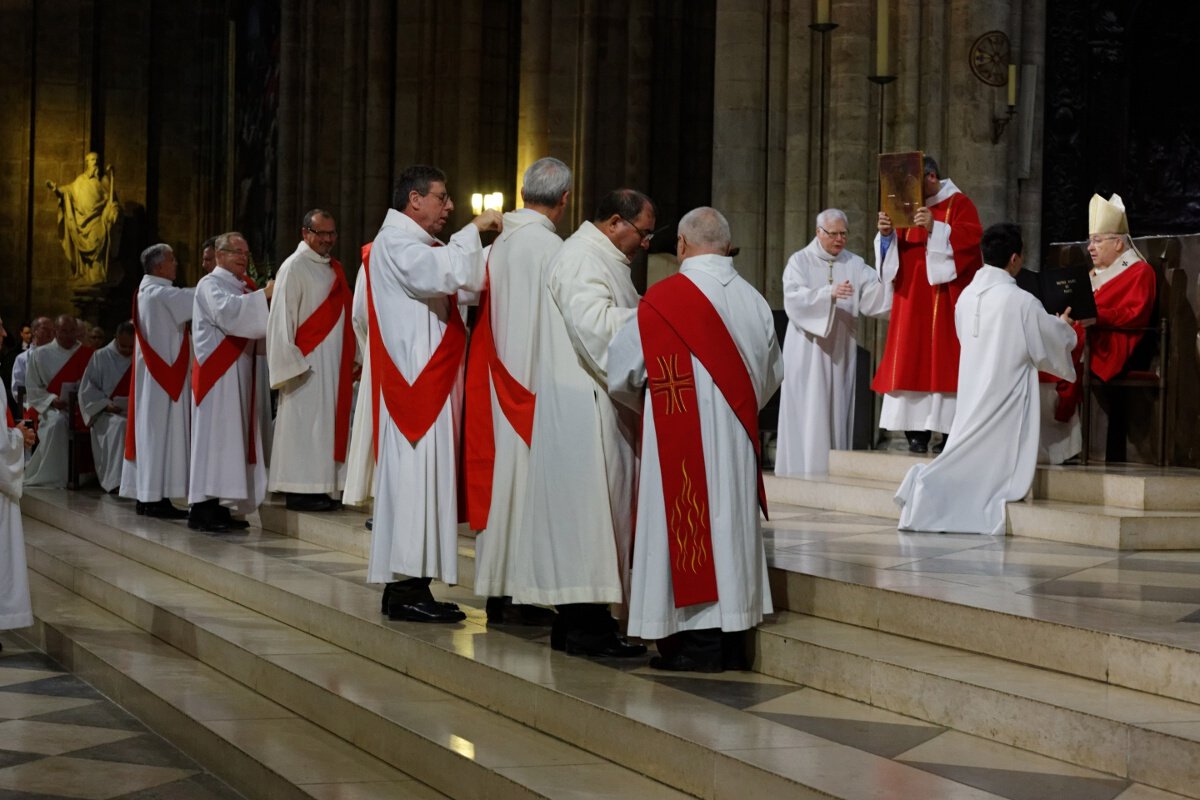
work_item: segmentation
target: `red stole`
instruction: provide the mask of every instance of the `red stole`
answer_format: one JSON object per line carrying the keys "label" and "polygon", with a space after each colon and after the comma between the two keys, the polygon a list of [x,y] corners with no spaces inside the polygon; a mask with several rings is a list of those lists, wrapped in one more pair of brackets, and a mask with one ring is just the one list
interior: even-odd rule
{"label": "red stole", "polygon": [[[182,342],[174,361],[169,364],[153,349],[145,338],[141,330],[138,306],[139,289],[133,294],[132,309],[132,319],[134,326],[136,348],[141,354],[150,377],[166,392],[173,402],[178,402],[186,377],[191,355],[190,342],[190,329],[185,325]],[[129,398],[127,418],[124,459],[136,462],[135,386],[135,381],[129,381],[127,393]],[[129,380],[128,372],[126,378],[121,379],[123,383]],[[131,367],[136,363],[136,352]]]}
{"label": "red stole", "polygon": [[[488,287],[480,298],[480,313],[472,335],[466,370],[465,439],[464,471],[467,516],[470,527],[477,532],[486,528],[490,509],[495,457],[495,443],[490,389],[494,386],[498,403],[506,419],[527,446],[531,444],[535,399],[535,395],[523,386],[507,369],[497,354],[491,323],[490,292]],[[490,287],[490,271],[485,264],[486,286]]]}
{"label": "red stole", "polygon": [[[247,432],[247,452],[246,463],[257,464],[255,437],[257,412],[256,403],[256,365],[254,356],[255,340],[244,337],[226,335],[212,353],[202,362],[195,360],[192,366],[192,392],[195,405],[199,406],[218,381],[237,361],[244,351],[250,353],[252,366],[250,386],[249,421]],[[246,288],[243,294],[247,293],[252,282],[243,277],[242,281]]]}
{"label": "red stole", "polygon": [[[667,525],[675,607],[679,608],[718,600],[711,534],[711,521],[698,406],[691,360],[693,355],[701,362],[741,423],[753,445],[757,462],[760,457],[757,397],[747,368],[723,320],[701,290],[689,278],[678,274],[657,283],[642,299],[637,316],[647,370],[649,401],[653,407]],[[767,514],[765,489],[758,469],[758,492],[760,508]]]}
{"label": "red stole", "polygon": [[120,397],[129,397],[131,394],[132,361],[129,366],[110,394],[110,399],[114,399]]}
{"label": "red stole", "polygon": [[[93,349],[81,344],[73,353],[49,382],[46,389],[49,394],[60,395],[64,383],[79,382],[93,353]],[[71,427],[77,430],[85,430],[86,426],[83,422],[77,403],[71,422]],[[40,419],[39,413],[34,408],[28,408],[23,415],[24,419],[29,420],[36,426]]]}
{"label": "red stole", "polygon": [[368,318],[368,344],[371,361],[371,380],[374,453],[378,460],[380,406],[385,404],[393,422],[409,442],[415,445],[425,435],[436,420],[454,388],[466,345],[466,331],[454,296],[449,296],[449,313],[443,337],[432,356],[411,384],[406,380],[390,356],[382,339],[371,287],[369,260],[371,243],[362,247],[362,262],[366,275]]}
{"label": "red stole", "polygon": [[297,348],[307,357],[331,333],[340,316],[342,320],[342,342],[337,394],[335,406],[335,438],[333,446],[334,461],[344,464],[348,440],[352,393],[352,375],[355,353],[355,339],[351,319],[352,294],[347,284],[342,265],[335,259],[330,259],[330,265],[336,275],[327,297],[296,330],[294,338]]}

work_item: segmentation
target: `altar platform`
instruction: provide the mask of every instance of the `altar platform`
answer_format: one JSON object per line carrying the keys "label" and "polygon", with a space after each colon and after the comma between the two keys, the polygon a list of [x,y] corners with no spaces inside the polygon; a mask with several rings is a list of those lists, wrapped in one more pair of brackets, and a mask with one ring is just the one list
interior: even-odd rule
{"label": "altar platform", "polygon": [[[360,513],[304,514],[265,504],[248,533],[211,536],[134,514],[132,504],[93,492],[31,490],[23,501],[37,621],[29,638],[247,797],[664,798],[692,797],[985,798],[1080,800],[1200,798],[1200,550],[1178,549],[1198,533],[1200,472],[1093,467],[1040,470],[1031,502],[1010,505],[1010,537],[898,533],[884,498],[912,459],[892,453],[838,453],[836,473],[807,479],[771,479],[767,545],[776,611],[754,635],[754,671],[707,675],[658,673],[645,662],[597,662],[553,652],[544,629],[486,626],[482,599],[472,596],[473,538],[460,537],[460,586],[434,588],[469,612],[465,623],[446,627],[391,622],[379,614],[379,589],[364,585],[367,533]],[[1105,524],[1112,530],[1088,541],[1081,532]],[[0,790],[12,787],[0,760]],[[1142,538],[1156,548],[1131,549]]]}

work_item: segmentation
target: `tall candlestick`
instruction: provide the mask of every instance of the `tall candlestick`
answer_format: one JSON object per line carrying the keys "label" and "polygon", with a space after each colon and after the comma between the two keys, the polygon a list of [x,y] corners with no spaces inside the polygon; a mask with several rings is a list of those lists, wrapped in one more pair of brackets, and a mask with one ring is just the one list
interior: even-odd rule
{"label": "tall candlestick", "polygon": [[1017,64],[1009,64],[1008,69],[1008,106],[1013,107],[1017,105]]}
{"label": "tall candlestick", "polygon": [[815,23],[820,24],[827,24],[830,20],[830,0],[816,0],[815,19]]}
{"label": "tall candlestick", "polygon": [[881,76],[889,74],[888,67],[889,45],[889,0],[877,0],[877,33],[876,74]]}

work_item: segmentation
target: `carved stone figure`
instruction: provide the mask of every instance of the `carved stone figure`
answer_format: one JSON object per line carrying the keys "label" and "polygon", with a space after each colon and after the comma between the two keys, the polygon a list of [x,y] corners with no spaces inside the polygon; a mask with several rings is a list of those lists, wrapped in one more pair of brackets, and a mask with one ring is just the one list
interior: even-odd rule
{"label": "carved stone figure", "polygon": [[102,284],[107,280],[109,259],[118,250],[120,231],[120,210],[114,184],[113,168],[109,165],[101,175],[99,155],[90,151],[85,158],[85,169],[70,184],[60,186],[51,181],[45,183],[57,197],[59,209],[57,228],[63,250],[72,267],[72,280],[82,285]]}

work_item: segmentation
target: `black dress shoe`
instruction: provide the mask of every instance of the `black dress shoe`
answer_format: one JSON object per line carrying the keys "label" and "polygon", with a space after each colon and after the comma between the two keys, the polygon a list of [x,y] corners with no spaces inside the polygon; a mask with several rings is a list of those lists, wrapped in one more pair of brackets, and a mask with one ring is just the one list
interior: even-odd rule
{"label": "black dress shoe", "polygon": [[647,651],[645,645],[631,643],[617,633],[607,632],[601,634],[585,633],[576,630],[568,633],[565,640],[565,650],[568,655],[580,655],[592,657],[615,658],[629,658],[643,656]]}
{"label": "black dress shoe", "polygon": [[909,453],[924,454],[928,452],[928,447],[926,442],[913,439],[909,439],[908,446]]}
{"label": "black dress shoe", "polygon": [[216,518],[224,522],[228,529],[233,530],[241,530],[248,529],[251,525],[243,518],[235,518],[227,507],[219,506],[216,512]]}
{"label": "black dress shoe", "polygon": [[162,499],[154,503],[149,503],[141,504],[145,508],[139,512],[151,517],[165,519],[181,519],[188,518],[189,512],[185,510],[176,508],[168,499]]}
{"label": "black dress shoe", "polygon": [[931,453],[938,454],[942,453],[948,441],[948,435],[944,435],[940,441],[936,444],[931,447]]}
{"label": "black dress shoe", "polygon": [[373,517],[369,517],[365,522],[365,528],[369,531],[373,530]]}
{"label": "black dress shoe", "polygon": [[146,509],[147,504],[140,501],[136,501],[135,511],[137,515],[145,515]]}
{"label": "black dress shoe", "polygon": [[341,503],[332,499],[327,494],[310,494],[287,492],[285,504],[288,510],[308,512],[321,512],[341,509]]}
{"label": "black dress shoe", "polygon": [[557,614],[554,610],[540,606],[527,604],[512,604],[510,598],[504,597],[488,597],[486,607],[487,621],[489,625],[515,625],[537,627],[552,626],[557,618]]}
{"label": "black dress shoe", "polygon": [[389,606],[388,615],[390,619],[413,622],[430,623],[453,623],[462,621],[466,619],[465,613],[455,607],[451,608],[452,604],[446,604],[435,601],[423,600],[414,603],[400,604],[393,604]]}
{"label": "black dress shoe", "polygon": [[720,660],[704,660],[696,659],[684,652],[678,652],[668,656],[656,656],[650,659],[649,666],[658,670],[682,672],[719,673],[724,671],[724,666]]}
{"label": "black dress shoe", "polygon": [[222,520],[218,519],[202,520],[189,518],[187,523],[189,529],[212,533],[221,533],[230,531],[229,526]]}

